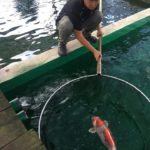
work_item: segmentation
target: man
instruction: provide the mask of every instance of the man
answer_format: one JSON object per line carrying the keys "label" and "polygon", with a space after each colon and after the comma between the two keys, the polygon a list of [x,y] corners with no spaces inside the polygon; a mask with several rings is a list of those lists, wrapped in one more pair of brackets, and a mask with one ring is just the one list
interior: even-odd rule
{"label": "man", "polygon": [[58,31],[59,36],[58,47],[58,53],[60,56],[64,56],[67,55],[67,50],[66,46],[67,40],[72,33],[74,32],[75,36],[79,41],[82,44],[90,50],[93,54],[96,60],[97,60],[101,57],[101,53],[93,47],[90,43],[96,43],[98,38],[91,36],[91,32],[97,29],[97,35],[98,37],[103,35],[103,33],[99,25],[102,19],[102,15],[101,14],[98,10],[99,4],[99,0],[69,0],[65,5],[61,11],[57,19],[56,18],[56,23]]}

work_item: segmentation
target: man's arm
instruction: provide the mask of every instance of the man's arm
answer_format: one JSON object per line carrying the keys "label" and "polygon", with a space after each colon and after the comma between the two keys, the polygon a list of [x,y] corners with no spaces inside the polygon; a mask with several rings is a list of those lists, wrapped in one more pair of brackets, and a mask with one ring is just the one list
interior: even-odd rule
{"label": "man's arm", "polygon": [[96,60],[96,61],[101,57],[101,53],[97,50],[87,41],[82,32],[83,31],[74,30],[75,35],[77,39],[78,39],[80,43],[90,50],[93,54]]}

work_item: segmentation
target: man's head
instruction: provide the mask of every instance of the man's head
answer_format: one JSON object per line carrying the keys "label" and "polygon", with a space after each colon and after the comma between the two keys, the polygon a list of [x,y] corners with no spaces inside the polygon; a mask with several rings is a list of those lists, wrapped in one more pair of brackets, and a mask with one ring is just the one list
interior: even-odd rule
{"label": "man's head", "polygon": [[99,0],[84,0],[84,3],[87,8],[91,10],[94,10],[99,4]]}

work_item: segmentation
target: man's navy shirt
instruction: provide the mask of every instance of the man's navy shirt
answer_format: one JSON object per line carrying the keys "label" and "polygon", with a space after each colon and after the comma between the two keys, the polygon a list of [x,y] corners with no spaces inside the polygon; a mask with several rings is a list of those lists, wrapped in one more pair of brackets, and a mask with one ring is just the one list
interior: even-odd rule
{"label": "man's navy shirt", "polygon": [[82,30],[82,26],[85,21],[98,9],[98,6],[95,10],[91,10],[87,8],[86,7],[84,4],[84,0],[69,0],[64,6],[56,20],[56,25],[60,19],[64,16],[68,16],[70,19],[74,27],[74,29],[78,30]]}

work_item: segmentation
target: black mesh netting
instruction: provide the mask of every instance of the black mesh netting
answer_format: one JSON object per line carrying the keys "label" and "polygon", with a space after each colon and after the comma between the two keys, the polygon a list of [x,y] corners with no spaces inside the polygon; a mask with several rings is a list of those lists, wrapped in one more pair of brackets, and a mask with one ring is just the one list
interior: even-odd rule
{"label": "black mesh netting", "polygon": [[102,150],[106,150],[105,145],[104,147],[99,138],[96,134],[91,134],[87,131],[92,127],[91,117],[95,115],[99,116],[103,119],[108,121],[110,129],[114,137],[117,146],[117,150],[149,150],[150,144],[150,104],[148,100],[138,91],[132,87],[120,81],[106,77],[102,77],[92,76],[94,77],[85,78],[75,81],[60,89],[52,98],[46,107],[45,112],[42,119],[41,128],[41,136],[46,145],[49,150]]}

